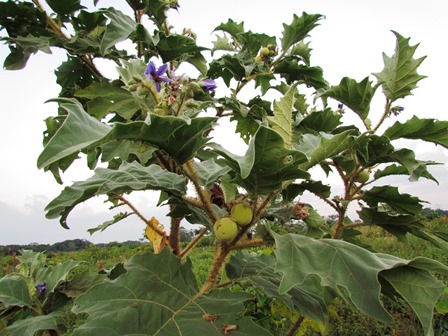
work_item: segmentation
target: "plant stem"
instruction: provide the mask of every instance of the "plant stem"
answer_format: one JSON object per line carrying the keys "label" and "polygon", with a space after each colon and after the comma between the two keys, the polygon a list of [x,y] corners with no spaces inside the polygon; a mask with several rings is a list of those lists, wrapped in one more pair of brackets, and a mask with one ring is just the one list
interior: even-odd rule
{"label": "plant stem", "polygon": [[[170,245],[172,249],[174,255],[178,256],[179,258],[181,250],[180,243],[180,224],[182,219],[181,218],[177,218],[171,217],[171,223],[169,239]],[[170,210],[173,211],[175,207],[175,205],[171,204],[170,205]]]}
{"label": "plant stem", "polygon": [[145,222],[145,224],[149,226],[158,234],[162,236],[165,236],[166,234],[165,232],[161,230],[157,227],[149,220],[144,217],[139,211],[139,210],[134,207],[129,201],[122,196],[120,195],[116,195],[116,198],[131,208],[132,210],[141,220]]}
{"label": "plant stem", "polygon": [[218,285],[218,278],[225,261],[225,259],[230,250],[226,244],[222,243],[218,243],[216,246],[215,255],[213,262],[206,280],[198,293],[195,297],[198,297],[210,291],[214,287]]}
{"label": "plant stem", "polygon": [[179,257],[182,258],[186,256],[199,242],[205,234],[209,231],[208,228],[204,227],[199,233],[187,246],[180,254]]}
{"label": "plant stem", "polygon": [[203,188],[196,169],[194,165],[194,160],[190,160],[183,165],[184,173],[190,180],[193,184],[195,188],[197,194],[202,204],[202,208],[206,213],[209,217],[211,219],[212,223],[216,222],[219,218],[215,211],[213,209],[210,200],[210,195],[209,191],[205,188]]}
{"label": "plant stem", "polygon": [[302,323],[304,319],[304,317],[300,315],[296,322],[293,323],[287,331],[285,335],[286,336],[292,336],[296,335],[296,334]]}

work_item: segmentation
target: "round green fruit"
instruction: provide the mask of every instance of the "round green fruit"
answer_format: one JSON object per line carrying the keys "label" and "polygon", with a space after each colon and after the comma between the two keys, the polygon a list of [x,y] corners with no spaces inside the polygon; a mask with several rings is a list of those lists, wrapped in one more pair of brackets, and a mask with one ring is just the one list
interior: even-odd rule
{"label": "round green fruit", "polygon": [[252,221],[253,213],[252,209],[248,204],[244,203],[239,203],[235,205],[234,205],[231,210],[231,218],[238,224],[242,226],[246,226],[247,225]]}
{"label": "round green fruit", "polygon": [[365,169],[364,169],[356,175],[355,180],[356,182],[361,183],[365,183],[369,180],[370,174],[369,170]]}
{"label": "round green fruit", "polygon": [[217,239],[220,241],[228,242],[231,241],[237,236],[238,232],[238,227],[235,221],[230,218],[226,217],[225,217],[218,219],[214,225],[213,231]]}
{"label": "round green fruit", "polygon": [[270,52],[270,49],[266,47],[262,47],[264,48],[261,48],[260,53],[261,56],[269,56]]}

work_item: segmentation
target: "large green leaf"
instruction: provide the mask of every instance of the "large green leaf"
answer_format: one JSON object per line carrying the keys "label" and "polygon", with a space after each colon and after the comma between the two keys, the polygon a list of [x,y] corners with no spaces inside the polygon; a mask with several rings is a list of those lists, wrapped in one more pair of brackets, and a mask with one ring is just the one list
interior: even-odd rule
{"label": "large green leaf", "polygon": [[331,97],[344,104],[365,120],[369,114],[371,101],[378,86],[372,86],[372,82],[367,77],[360,82],[359,83],[345,76],[337,86],[333,86],[327,90],[317,95],[319,97]]}
{"label": "large green leaf", "polygon": [[7,307],[13,306],[24,307],[31,307],[33,304],[32,300],[30,296],[28,285],[24,277],[16,275],[8,275],[0,279],[0,301]]}
{"label": "large green leaf", "polygon": [[299,309],[302,315],[319,322],[324,326],[327,322],[326,314],[327,308],[323,298],[323,289],[315,283],[315,279],[309,277],[305,283],[299,286],[294,287],[285,293],[279,293],[279,287],[281,280],[281,274],[274,272],[276,261],[275,256],[263,254],[256,256],[246,253],[240,253],[231,257],[230,261],[226,266],[226,273],[230,279],[239,283],[244,284],[248,281],[251,285],[260,290],[268,297],[280,299],[292,310],[295,308]]}
{"label": "large green leaf", "polygon": [[[389,279],[392,284],[397,287],[397,291],[407,298],[412,300],[409,294],[418,287],[431,287],[431,293],[426,292],[420,295],[430,295],[431,299],[421,299],[419,294],[410,306],[416,311],[425,331],[425,335],[431,335],[432,326],[426,322],[431,319],[435,303],[443,291],[444,286],[442,282],[436,280],[430,272],[435,272],[448,275],[448,268],[442,264],[425,258],[417,258],[410,261],[382,254],[375,254],[360,247],[341,240],[324,239],[318,240],[299,235],[291,234],[281,235],[273,234],[278,248],[275,252],[277,259],[276,271],[281,272],[283,276],[279,289],[280,293],[285,293],[295,286],[301,285],[310,276],[319,276],[322,286],[330,287],[348,302],[352,304],[365,314],[384,322],[391,322],[391,316],[384,308],[380,300],[380,292],[389,290],[381,287],[380,277]],[[407,275],[419,273],[417,285],[403,281],[403,278],[394,278],[401,272]],[[420,301],[425,307],[416,305]]]}
{"label": "large green leaf", "polygon": [[244,156],[238,156],[233,154],[217,144],[213,144],[213,147],[216,152],[224,157],[227,163],[233,170],[237,174],[235,178],[236,183],[251,192],[265,194],[282,187],[282,182],[287,180],[303,178],[308,178],[309,174],[303,170],[299,169],[298,165],[306,161],[306,156],[302,152],[286,148],[283,139],[278,133],[271,129],[264,126],[260,126],[257,132],[250,142],[248,149]]}
{"label": "large green leaf", "polygon": [[305,12],[303,12],[301,17],[298,17],[295,13],[293,16],[293,22],[289,25],[283,24],[284,29],[283,36],[281,44],[282,48],[286,51],[293,45],[301,41],[308,36],[309,32],[317,26],[319,20],[324,17],[319,14],[308,14]]}
{"label": "large green leaf", "polygon": [[448,121],[443,121],[432,119],[421,119],[415,116],[403,123],[397,122],[386,130],[384,134],[392,140],[402,138],[420,140],[431,142],[441,145],[446,148],[448,148]]}
{"label": "large green leaf", "polygon": [[50,315],[44,315],[40,316],[29,317],[25,319],[16,321],[11,325],[5,328],[0,331],[0,336],[34,336],[38,331],[51,330],[58,330],[57,326],[57,322],[55,317]]}
{"label": "large green leaf", "polygon": [[274,116],[268,116],[267,118],[275,131],[281,135],[284,141],[287,148],[292,148],[293,122],[293,117],[292,112],[295,100],[294,96],[296,92],[296,85],[293,85],[282,98],[278,101],[274,101]]}
{"label": "large green leaf", "polygon": [[122,42],[126,40],[136,28],[137,23],[128,16],[112,7],[102,10],[101,13],[105,15],[110,21],[102,38],[100,50],[103,56],[108,53],[108,49],[120,42]]}
{"label": "large green leaf", "polygon": [[168,250],[165,249],[157,255],[149,253],[132,257],[125,265],[127,272],[114,280],[105,282],[93,287],[77,299],[73,309],[75,313],[87,313],[89,316],[85,324],[79,327],[74,331],[73,336],[120,335],[157,335],[164,336],[199,335],[222,336],[222,325],[234,325],[238,328],[229,335],[258,335],[267,336],[271,334],[256,324],[248,317],[239,317],[244,311],[243,302],[253,297],[249,294],[241,292],[232,292],[226,289],[220,290],[215,290],[203,295],[199,295],[196,281],[192,270],[190,261],[183,263]]}
{"label": "large green leaf", "polygon": [[323,72],[322,68],[318,67],[311,67],[301,64],[296,61],[289,61],[283,60],[274,68],[274,72],[279,74],[286,79],[287,83],[289,84],[297,82],[300,84],[304,84],[310,87],[317,89],[326,89],[328,85],[323,76]]}
{"label": "large green leaf", "polygon": [[66,219],[71,210],[78,204],[98,195],[106,195],[112,193],[118,194],[138,190],[164,190],[176,194],[180,194],[185,192],[185,180],[183,176],[164,170],[157,165],[152,165],[148,167],[142,166],[136,162],[128,163],[125,162],[116,170],[101,168],[97,168],[94,175],[90,178],[84,181],[76,182],[71,186],[65,188],[60,195],[48,204],[45,210],[47,211],[46,218],[54,218],[61,217],[60,222],[63,227],[67,228]]}
{"label": "large green leaf", "polygon": [[206,117],[187,119],[171,116],[160,116],[152,114],[150,118],[150,123],[139,121],[127,123],[117,123],[112,130],[101,142],[105,143],[112,140],[123,140],[125,139],[143,142],[161,149],[167,153],[180,164],[184,163],[195,156],[197,151],[203,147],[208,142],[209,138],[203,135],[212,128],[216,118],[212,117]]}
{"label": "large green leaf", "polygon": [[111,129],[110,127],[90,116],[85,112],[81,104],[76,99],[61,98],[53,100],[61,102],[60,107],[68,112],[68,116],[63,124],[58,130],[55,135],[51,138],[38,158],[37,162],[38,168],[44,168],[55,162],[79,151],[91,145],[106,135]]}
{"label": "large green leaf", "polygon": [[[393,294],[397,294],[403,298],[415,312],[422,326],[425,336],[431,336],[435,335],[432,329],[433,324],[434,308],[439,300],[438,300],[445,287],[443,283],[432,276],[428,271],[437,273],[447,275],[447,268],[439,262],[425,258],[415,258],[406,265],[388,270],[380,273],[381,279],[387,281],[393,290]],[[387,255],[381,255],[382,260],[391,259],[395,262],[401,263],[402,261],[395,257]]]}
{"label": "large green leaf", "polygon": [[80,0],[66,0],[62,1],[56,0],[46,0],[47,3],[51,8],[58,16],[59,18],[63,18],[74,12],[82,9],[86,7],[81,5]]}
{"label": "large green leaf", "polygon": [[321,132],[317,135],[309,134],[304,134],[300,140],[294,142],[294,148],[306,154],[308,158],[308,161],[301,164],[300,168],[306,170],[318,164],[324,160],[335,156],[348,149],[354,142],[354,138],[350,129],[341,133],[334,135]]}
{"label": "large green leaf", "polygon": [[374,73],[382,87],[386,96],[390,101],[394,101],[412,94],[411,91],[417,87],[417,82],[426,77],[418,74],[417,69],[426,57],[421,57],[417,59],[413,58],[416,48],[417,50],[418,44],[410,47],[409,42],[410,38],[405,38],[396,32],[393,32],[397,39],[394,56],[390,57],[383,53],[384,69],[379,73]]}

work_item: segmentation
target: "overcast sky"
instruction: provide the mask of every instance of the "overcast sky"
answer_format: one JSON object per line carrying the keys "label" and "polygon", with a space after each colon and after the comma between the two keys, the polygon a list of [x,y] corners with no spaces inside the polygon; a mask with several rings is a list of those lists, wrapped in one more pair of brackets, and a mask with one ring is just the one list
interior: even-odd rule
{"label": "overcast sky", "polygon": [[[398,120],[403,121],[414,115],[424,118],[448,119],[448,115],[445,101],[448,70],[446,63],[448,23],[446,19],[448,2],[440,0],[428,0],[424,2],[401,0],[360,1],[356,0],[312,0],[263,2],[259,0],[242,0],[212,1],[207,0],[181,1],[179,11],[170,11],[169,20],[179,32],[185,27],[190,28],[198,35],[198,44],[209,47],[215,38],[213,28],[231,18],[237,22],[244,21],[246,30],[279,36],[283,30],[282,23],[291,24],[293,12],[300,16],[303,11],[312,14],[323,14],[326,18],[311,32],[312,64],[323,67],[325,78],[333,85],[337,85],[342,77],[348,76],[359,81],[372,73],[381,71],[383,67],[382,52],[392,56],[396,39],[390,30],[396,31],[405,37],[411,37],[411,44],[420,44],[415,57],[427,55],[418,72],[429,77],[420,82],[412,97],[408,97],[401,104],[406,108]],[[51,55],[40,53],[31,57],[26,69],[19,71],[0,70],[0,111],[1,115],[0,132],[1,159],[0,168],[0,244],[25,243],[52,243],[67,239],[84,238],[94,242],[136,240],[142,237],[144,225],[136,219],[130,218],[101,233],[90,236],[86,229],[99,225],[112,217],[102,199],[91,201],[76,208],[68,218],[70,230],[66,230],[59,226],[58,222],[45,219],[43,209],[48,202],[59,194],[63,187],[57,184],[50,173],[46,173],[36,168],[36,160],[42,149],[42,133],[45,129],[43,120],[50,115],[56,115],[55,103],[43,104],[48,99],[57,96],[60,89],[55,82],[54,70],[65,58],[65,54],[55,49]],[[419,159],[443,162],[440,166],[431,167],[430,171],[439,180],[440,184],[423,180],[410,184],[405,177],[395,177],[382,183],[400,183],[400,191],[412,194],[430,202],[428,207],[448,209],[448,152],[442,148],[420,142],[408,142],[398,144],[415,149]],[[148,217],[155,216],[165,223],[164,210],[155,207],[157,194],[141,193],[132,199]],[[91,172],[86,169],[84,161],[79,161],[62,177],[66,185],[90,176]],[[325,215],[333,213],[312,198],[307,199]],[[116,9],[121,1],[101,0],[98,5],[105,7],[113,5]],[[384,102],[380,100],[373,105],[373,112],[381,113]],[[0,62],[8,55],[8,48],[0,44]],[[112,67],[104,66],[104,73],[112,77],[116,75]],[[225,143],[231,149],[240,148],[239,141]],[[222,139],[229,134],[216,132],[217,139]],[[348,113],[345,118],[352,118]]]}

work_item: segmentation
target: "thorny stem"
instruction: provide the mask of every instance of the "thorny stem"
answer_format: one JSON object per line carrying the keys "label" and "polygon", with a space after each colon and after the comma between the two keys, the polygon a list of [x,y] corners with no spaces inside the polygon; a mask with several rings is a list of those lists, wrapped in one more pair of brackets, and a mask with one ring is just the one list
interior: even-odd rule
{"label": "thorny stem", "polygon": [[204,227],[199,233],[185,248],[180,254],[179,256],[180,258],[184,258],[199,242],[202,238],[208,231],[208,228]]}
{"label": "thorny stem", "polygon": [[[169,239],[170,245],[172,249],[173,254],[177,256],[180,256],[181,247],[180,246],[180,224],[182,219],[181,218],[177,218],[171,217],[171,223]],[[170,204],[170,211],[174,210],[175,206],[176,205]]]}
{"label": "thorny stem", "polygon": [[120,195],[116,195],[116,198],[131,208],[134,213],[143,221],[145,222],[145,224],[149,226],[158,234],[162,236],[165,236],[166,234],[165,232],[161,230],[157,227],[149,220],[144,217],[140,212],[140,211],[133,206],[129,201],[122,196]]}
{"label": "thorny stem", "polygon": [[210,197],[209,191],[207,189],[203,188],[198,176],[198,172],[194,166],[194,161],[190,160],[184,164],[183,167],[185,175],[190,179],[194,186],[197,194],[202,204],[202,208],[207,214],[214,224],[219,218],[218,216],[211,206]]}
{"label": "thorny stem", "polygon": [[198,293],[195,297],[198,297],[206,293],[216,286],[218,281],[218,277],[223,266],[228,253],[231,251],[228,247],[228,244],[222,243],[217,243],[216,247],[214,259],[209,273],[206,280]]}

